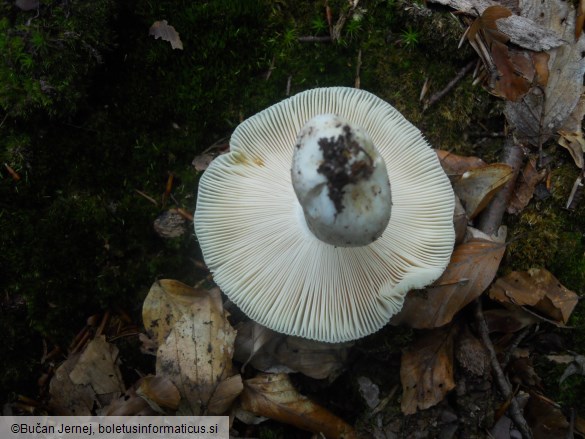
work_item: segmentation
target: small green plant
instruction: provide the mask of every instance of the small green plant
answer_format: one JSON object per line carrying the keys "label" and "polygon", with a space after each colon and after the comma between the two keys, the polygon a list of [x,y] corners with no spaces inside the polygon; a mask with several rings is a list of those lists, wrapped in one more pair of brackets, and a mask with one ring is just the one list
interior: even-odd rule
{"label": "small green plant", "polygon": [[404,30],[402,31],[401,36],[401,41],[404,47],[409,48],[414,48],[419,43],[419,39],[420,35],[419,31],[414,29],[410,25]]}
{"label": "small green plant", "polygon": [[328,32],[328,25],[326,21],[323,17],[319,16],[313,19],[311,23],[311,27],[312,31],[316,34],[320,34]]}
{"label": "small green plant", "polygon": [[360,16],[358,17],[354,16],[347,24],[345,30],[345,32],[347,40],[354,40],[357,36],[362,26],[362,17]]}

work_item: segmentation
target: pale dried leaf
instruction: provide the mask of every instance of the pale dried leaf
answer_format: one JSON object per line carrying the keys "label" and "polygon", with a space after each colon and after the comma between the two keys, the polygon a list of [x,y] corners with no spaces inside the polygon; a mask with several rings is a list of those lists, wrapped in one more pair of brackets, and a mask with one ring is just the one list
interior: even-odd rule
{"label": "pale dried leaf", "polygon": [[228,322],[222,306],[218,306],[216,300],[209,294],[206,300],[199,300],[192,304],[175,323],[164,343],[159,346],[156,365],[156,375],[170,378],[182,395],[180,413],[200,415],[208,413],[208,407],[218,385],[224,380],[232,376],[231,365],[234,340],[236,335],[235,331]]}
{"label": "pale dried leaf", "polygon": [[173,26],[168,24],[167,20],[160,21],[155,21],[149,30],[149,35],[155,36],[155,39],[161,38],[161,39],[170,43],[173,49],[183,49],[183,45],[178,33]]}
{"label": "pale dried leaf", "polygon": [[496,163],[480,168],[472,169],[466,172],[453,184],[453,188],[456,194],[460,199],[470,219],[475,218],[487,205],[499,190],[512,178],[513,174],[512,168],[506,164]]}
{"label": "pale dried leaf", "polygon": [[214,300],[216,307],[222,307],[221,302],[221,296],[218,289],[213,289],[210,291],[201,288],[196,289],[175,280],[167,279],[162,279],[157,281],[152,285],[148,294],[144,301],[142,314],[144,325],[148,334],[159,346],[163,343],[175,324],[190,307],[195,304],[206,303],[209,299],[210,293]]}
{"label": "pale dried leaf", "polygon": [[238,333],[235,344],[235,352],[234,357],[239,361],[251,364],[255,368],[262,371],[274,373],[283,372],[299,372],[316,379],[332,379],[338,376],[345,364],[351,343],[327,343],[276,333],[252,321],[248,321],[238,327]]}
{"label": "pale dried leaf", "polygon": [[536,169],[536,159],[530,159],[527,162],[523,170],[519,173],[514,191],[511,196],[507,209],[507,212],[511,214],[516,214],[523,210],[528,204],[532,198],[536,187],[545,177],[547,172],[545,168],[540,171]]}
{"label": "pale dried leaf", "polygon": [[380,401],[379,397],[380,391],[379,386],[372,382],[369,378],[364,376],[360,376],[357,380],[359,391],[362,397],[365,401],[368,407],[372,409],[379,405]]}
{"label": "pale dried leaf", "polygon": [[548,62],[548,69],[551,74],[545,87],[535,87],[518,102],[507,102],[505,110],[506,117],[515,130],[514,134],[517,141],[529,143],[535,146],[540,146],[561,128],[578,103],[583,85],[583,75],[585,71],[585,59],[581,55],[585,50],[585,38],[574,41],[575,23],[574,17],[575,11],[570,1],[552,0],[545,2],[538,0],[531,0],[522,3],[522,15],[551,30],[558,34],[566,43],[557,48],[549,50],[550,58]]}
{"label": "pale dried leaf", "polygon": [[202,154],[195,157],[192,162],[192,166],[198,171],[205,171],[211,162],[214,158],[215,157],[211,154],[205,153],[206,154]]}
{"label": "pale dried leaf", "polygon": [[561,384],[569,377],[576,374],[580,375],[585,376],[585,356],[581,355],[575,355],[569,365],[565,370],[562,375],[559,379],[559,384]]}
{"label": "pale dried leaf", "polygon": [[558,140],[558,144],[568,150],[576,165],[579,169],[583,169],[584,165],[585,140],[582,133],[576,132],[573,133],[562,130],[559,130],[558,132],[560,136]]}
{"label": "pale dried leaf", "polygon": [[537,311],[542,315],[558,323],[566,324],[571,314],[578,302],[578,295],[565,287],[547,270],[534,268],[524,272],[513,272],[497,280],[489,290],[489,297],[505,305],[510,304],[518,306],[528,306]]}
{"label": "pale dried leaf", "polygon": [[62,416],[91,416],[96,394],[90,385],[78,385],[72,382],[69,376],[79,358],[80,354],[75,354],[69,356],[56,370],[49,384],[49,392],[50,396],[49,405],[51,413]]}
{"label": "pale dried leaf", "polygon": [[111,401],[108,405],[99,410],[97,414],[104,416],[153,416],[159,413],[153,409],[144,398],[140,397],[136,392],[136,387],[140,384],[140,380],[127,390],[121,397]]}
{"label": "pale dried leaf", "polygon": [[561,129],[568,132],[578,133],[582,133],[582,125],[583,119],[585,115],[585,92],[582,91],[581,95],[577,104],[569,116],[565,121]]}
{"label": "pale dried leaf", "polygon": [[436,405],[444,399],[447,393],[455,387],[453,372],[453,348],[454,328],[438,329],[427,333],[419,339],[402,355],[400,373],[401,382],[403,387],[403,393],[401,403],[401,409],[404,414],[409,415]]}
{"label": "pale dried leaf", "polygon": [[159,413],[164,414],[167,409],[174,411],[178,409],[181,397],[178,390],[171,380],[166,377],[153,376],[151,375],[140,379],[136,390],[136,394],[145,400],[152,409]]}
{"label": "pale dried leaf", "polygon": [[240,395],[243,390],[243,384],[241,376],[242,375],[236,374],[220,382],[215,389],[208,406],[208,415],[218,415],[226,413],[230,408],[234,400]]}
{"label": "pale dried leaf", "polygon": [[69,376],[72,382],[79,385],[89,385],[93,388],[97,395],[101,395],[119,392],[123,393],[125,390],[121,374],[118,365],[118,359],[119,351],[116,346],[107,342],[105,336],[103,335],[94,339],[88,344],[70,373]]}
{"label": "pale dried leaf", "polygon": [[479,296],[490,284],[495,276],[506,247],[503,243],[485,240],[473,239],[456,247],[451,257],[450,262],[442,276],[432,285],[424,290],[412,290],[407,295],[402,310],[391,319],[391,323],[395,325],[401,324],[415,328],[432,328],[439,327],[451,322],[455,314]]}
{"label": "pale dried leaf", "polygon": [[241,404],[242,408],[257,415],[266,417],[315,433],[321,433],[327,438],[344,438],[348,439],[358,437],[351,426],[330,412],[296,391],[286,374],[261,374],[254,378],[244,381],[244,390],[241,395]]}

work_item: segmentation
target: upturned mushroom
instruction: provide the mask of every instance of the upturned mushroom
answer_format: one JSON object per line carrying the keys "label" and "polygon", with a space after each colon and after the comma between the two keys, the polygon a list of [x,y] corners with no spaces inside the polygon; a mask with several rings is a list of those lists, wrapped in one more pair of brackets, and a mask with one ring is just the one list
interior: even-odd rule
{"label": "upturned mushroom", "polygon": [[250,318],[278,332],[329,342],[340,342],[360,338],[379,330],[401,308],[407,291],[429,285],[440,276],[448,264],[455,240],[453,223],[454,197],[450,183],[433,151],[418,130],[388,103],[363,90],[339,87],[308,90],[267,108],[240,124],[232,135],[229,153],[215,159],[200,179],[195,219],[195,229],[205,261],[221,289]]}

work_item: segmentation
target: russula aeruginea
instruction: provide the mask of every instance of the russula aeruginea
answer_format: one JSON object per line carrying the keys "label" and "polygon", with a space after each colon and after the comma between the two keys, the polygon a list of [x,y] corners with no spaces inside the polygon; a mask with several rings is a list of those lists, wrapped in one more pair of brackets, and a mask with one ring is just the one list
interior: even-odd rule
{"label": "russula aeruginea", "polygon": [[454,197],[450,183],[433,151],[417,129],[389,104],[370,93],[359,89],[334,87],[308,90],[274,105],[249,118],[238,126],[231,137],[230,152],[215,159],[200,179],[195,219],[195,229],[205,260],[216,282],[228,297],[252,319],[278,332],[328,342],[340,342],[360,338],[379,330],[401,308],[407,291],[428,285],[440,276],[449,262],[455,239],[453,223]]}

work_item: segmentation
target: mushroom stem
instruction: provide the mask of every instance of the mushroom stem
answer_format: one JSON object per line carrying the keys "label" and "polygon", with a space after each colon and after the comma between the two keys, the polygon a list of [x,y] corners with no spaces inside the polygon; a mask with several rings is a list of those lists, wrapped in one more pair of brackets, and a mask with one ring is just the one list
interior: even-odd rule
{"label": "mushroom stem", "polygon": [[306,123],[299,133],[293,156],[291,175],[294,189],[303,211],[308,228],[318,239],[331,245],[345,247],[367,246],[381,236],[389,222],[391,213],[391,194],[389,178],[385,163],[369,136],[363,129],[350,123],[342,117],[331,114],[323,114],[314,117]]}

